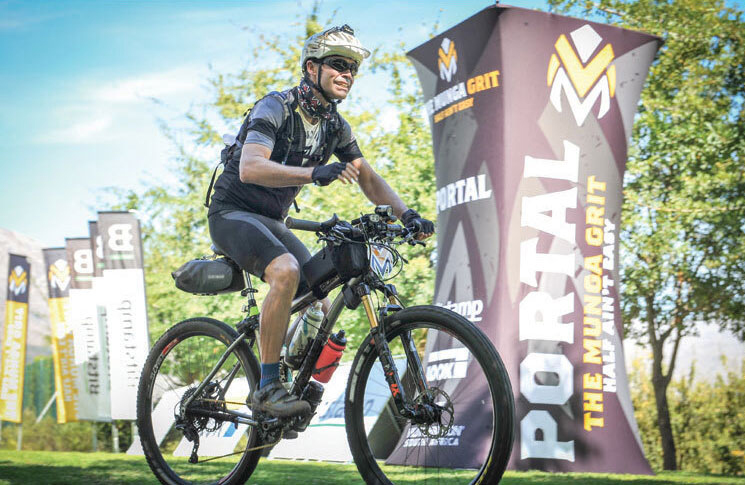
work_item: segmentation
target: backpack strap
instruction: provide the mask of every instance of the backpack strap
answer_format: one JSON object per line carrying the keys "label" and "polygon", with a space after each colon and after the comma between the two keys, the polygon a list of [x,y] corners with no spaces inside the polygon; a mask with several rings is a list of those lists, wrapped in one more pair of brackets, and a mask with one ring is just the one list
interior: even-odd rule
{"label": "backpack strap", "polygon": [[[209,209],[210,203],[210,199],[216,178],[217,171],[219,167],[223,164],[222,160],[216,164],[214,169],[212,173],[211,179],[208,187],[206,193],[204,206]],[[227,147],[222,150],[225,151]]]}
{"label": "backpack strap", "polygon": [[212,173],[211,179],[206,192],[204,206],[209,209],[211,194],[216,180],[217,172],[221,165],[226,166],[235,149],[241,149],[246,136],[250,113],[253,107],[250,107],[244,113],[244,120],[238,133],[237,136],[233,137],[229,135],[224,135],[223,140],[226,146],[221,150],[220,159],[215,166]]}
{"label": "backpack strap", "polygon": [[[216,181],[217,172],[221,165],[226,166],[229,160],[237,150],[242,149],[247,133],[250,120],[250,113],[253,107],[250,107],[244,114],[244,119],[240,129],[236,137],[228,139],[227,135],[222,138],[226,145],[221,151],[220,159],[215,166],[206,192],[204,206],[209,208],[211,195]],[[297,96],[294,88],[282,93],[275,91],[271,92],[266,96],[273,96],[280,100],[282,104],[284,112],[284,120],[289,124],[287,131],[287,150],[281,163],[286,164],[295,136],[295,118],[294,113],[298,107]],[[300,212],[296,199],[293,202],[296,212]]]}
{"label": "backpack strap", "polygon": [[[296,89],[287,90],[286,96],[283,98],[285,110],[285,115],[288,119],[289,124],[288,131],[287,146],[288,148],[283,159],[282,165],[286,164],[287,159],[291,150],[295,134],[295,116],[294,114],[297,109],[298,105]],[[293,200],[293,206],[298,214],[300,211],[296,196]]]}

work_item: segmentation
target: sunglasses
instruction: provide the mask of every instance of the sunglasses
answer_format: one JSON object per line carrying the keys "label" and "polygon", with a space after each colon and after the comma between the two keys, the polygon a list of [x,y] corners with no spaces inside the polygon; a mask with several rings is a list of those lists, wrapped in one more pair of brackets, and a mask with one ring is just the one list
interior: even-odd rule
{"label": "sunglasses", "polygon": [[359,65],[356,61],[347,61],[346,59],[338,57],[327,57],[322,60],[322,64],[326,65],[330,67],[340,73],[345,73],[348,69],[352,76],[356,76],[358,71]]}

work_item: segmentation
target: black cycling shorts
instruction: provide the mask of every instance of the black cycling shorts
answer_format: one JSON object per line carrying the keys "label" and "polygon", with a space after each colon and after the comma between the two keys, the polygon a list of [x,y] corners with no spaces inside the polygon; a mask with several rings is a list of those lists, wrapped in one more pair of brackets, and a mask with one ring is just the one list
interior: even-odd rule
{"label": "black cycling shorts", "polygon": [[296,258],[301,268],[311,257],[309,250],[281,221],[253,213],[236,210],[223,210],[212,214],[208,218],[210,236],[217,249],[233,260],[243,269],[253,275],[263,279],[264,272],[269,263],[282,254],[289,253]]}

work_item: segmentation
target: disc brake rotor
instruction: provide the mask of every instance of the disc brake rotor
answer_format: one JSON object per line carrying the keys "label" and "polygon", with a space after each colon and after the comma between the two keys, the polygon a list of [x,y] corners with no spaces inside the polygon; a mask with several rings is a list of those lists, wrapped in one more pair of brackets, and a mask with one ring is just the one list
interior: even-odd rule
{"label": "disc brake rotor", "polygon": [[423,435],[428,438],[435,439],[441,438],[447,436],[452,428],[454,421],[454,408],[451,398],[442,390],[438,388],[430,388],[424,393],[419,395],[415,400],[415,404],[424,407],[427,411],[428,416],[424,422],[418,423],[416,425]]}

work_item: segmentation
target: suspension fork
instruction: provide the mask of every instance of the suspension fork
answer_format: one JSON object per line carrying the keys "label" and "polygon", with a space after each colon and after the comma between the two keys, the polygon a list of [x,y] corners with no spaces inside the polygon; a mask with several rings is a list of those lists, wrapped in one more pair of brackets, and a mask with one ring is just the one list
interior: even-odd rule
{"label": "suspension fork", "polygon": [[[370,296],[371,290],[364,282],[357,287],[358,294],[361,299],[368,319],[371,327],[371,335],[377,351],[379,359],[383,368],[385,378],[397,409],[400,415],[404,417],[412,417],[416,414],[414,408],[407,403],[405,392],[402,386],[385,334],[384,328],[380,323],[373,306]],[[409,357],[409,351],[407,351],[407,361]],[[404,348],[409,348],[406,344]]]}
{"label": "suspension fork", "polygon": [[[408,370],[413,378],[420,394],[425,393],[428,388],[427,380],[423,368],[422,364],[410,331],[406,331],[400,335],[407,361]],[[382,287],[383,292],[389,303],[381,314],[381,320],[391,309],[397,311],[405,307],[399,297],[395,286],[391,284],[387,284]]]}

